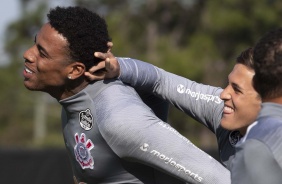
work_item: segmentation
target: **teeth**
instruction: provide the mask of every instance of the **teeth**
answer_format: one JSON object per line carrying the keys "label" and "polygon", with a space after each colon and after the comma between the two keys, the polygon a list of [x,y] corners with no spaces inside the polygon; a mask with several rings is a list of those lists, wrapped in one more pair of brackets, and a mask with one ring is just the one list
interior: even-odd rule
{"label": "teeth", "polygon": [[25,71],[28,73],[34,73],[32,71],[27,68],[25,68]]}
{"label": "teeth", "polygon": [[234,112],[235,111],[231,108],[226,106],[224,106],[224,111],[230,113]]}

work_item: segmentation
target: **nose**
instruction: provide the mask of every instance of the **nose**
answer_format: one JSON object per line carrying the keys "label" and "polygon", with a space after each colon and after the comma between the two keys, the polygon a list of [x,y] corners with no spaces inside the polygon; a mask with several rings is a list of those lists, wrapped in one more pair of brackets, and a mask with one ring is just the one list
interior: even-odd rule
{"label": "nose", "polygon": [[230,85],[226,86],[226,88],[221,92],[220,97],[221,99],[225,101],[231,99],[230,86],[228,86]]}
{"label": "nose", "polygon": [[25,60],[25,62],[35,62],[36,58],[34,52],[34,47],[36,46],[33,46],[31,47],[27,50],[24,52],[23,57]]}

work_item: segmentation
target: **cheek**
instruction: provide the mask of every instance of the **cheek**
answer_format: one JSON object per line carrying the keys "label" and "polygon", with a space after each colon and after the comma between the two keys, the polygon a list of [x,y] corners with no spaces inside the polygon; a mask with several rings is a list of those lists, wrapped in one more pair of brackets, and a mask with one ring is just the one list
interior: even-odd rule
{"label": "cheek", "polygon": [[61,71],[53,68],[47,68],[49,69],[43,68],[45,69],[41,69],[39,73],[39,78],[43,83],[52,84],[63,84],[65,83],[65,79]]}
{"label": "cheek", "polygon": [[65,82],[65,78],[61,72],[59,71],[53,71],[49,73],[46,75],[46,76],[55,83],[63,83]]}
{"label": "cheek", "polygon": [[254,116],[257,116],[261,108],[261,101],[259,100],[254,102],[252,107]]}
{"label": "cheek", "polygon": [[247,121],[246,123],[253,123],[256,119],[260,109],[260,103],[255,101],[247,103],[246,102],[245,108],[242,110],[245,110],[244,114],[245,114],[244,116],[246,117]]}

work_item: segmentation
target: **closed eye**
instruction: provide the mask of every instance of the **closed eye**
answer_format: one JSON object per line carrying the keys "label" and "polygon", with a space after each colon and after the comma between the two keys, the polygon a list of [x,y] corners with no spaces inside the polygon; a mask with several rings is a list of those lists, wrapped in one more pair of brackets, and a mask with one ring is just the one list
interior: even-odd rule
{"label": "closed eye", "polygon": [[39,52],[40,57],[45,58],[46,58],[46,55],[40,51]]}
{"label": "closed eye", "polygon": [[243,93],[241,87],[238,85],[234,83],[231,84],[233,89],[235,92],[236,93]]}

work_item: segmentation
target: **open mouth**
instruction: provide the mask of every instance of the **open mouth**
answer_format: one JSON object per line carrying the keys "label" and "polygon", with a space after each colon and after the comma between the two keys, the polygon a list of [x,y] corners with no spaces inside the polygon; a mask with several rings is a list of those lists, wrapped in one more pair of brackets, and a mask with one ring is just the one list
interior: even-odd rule
{"label": "open mouth", "polygon": [[34,73],[31,69],[26,66],[25,66],[23,71],[23,75],[25,79],[29,79]]}
{"label": "open mouth", "polygon": [[33,73],[29,68],[25,67],[24,70],[28,73],[32,74]]}
{"label": "open mouth", "polygon": [[234,109],[229,106],[225,105],[224,106],[223,112],[227,114],[233,113],[234,111]]}
{"label": "open mouth", "polygon": [[33,69],[32,71],[25,63],[24,67],[24,71],[29,74],[30,74],[34,73]]}

